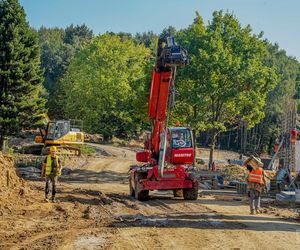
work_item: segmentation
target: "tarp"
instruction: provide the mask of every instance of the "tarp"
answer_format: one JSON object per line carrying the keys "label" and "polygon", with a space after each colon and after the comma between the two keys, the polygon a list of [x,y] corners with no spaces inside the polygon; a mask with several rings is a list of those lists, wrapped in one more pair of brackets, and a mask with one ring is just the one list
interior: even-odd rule
{"label": "tarp", "polygon": [[296,163],[296,171],[299,172],[300,170],[300,141],[299,139],[296,143],[295,151]]}

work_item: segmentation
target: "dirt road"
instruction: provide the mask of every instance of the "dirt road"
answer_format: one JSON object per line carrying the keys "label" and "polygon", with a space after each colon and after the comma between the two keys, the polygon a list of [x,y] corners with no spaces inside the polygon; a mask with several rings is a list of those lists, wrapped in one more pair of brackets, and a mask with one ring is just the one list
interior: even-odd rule
{"label": "dirt road", "polygon": [[211,194],[202,196],[196,201],[187,201],[177,198],[173,198],[171,192],[152,192],[150,201],[144,202],[138,202],[128,196],[128,178],[127,172],[130,165],[134,163],[134,152],[124,148],[117,148],[109,146],[97,146],[105,151],[107,156],[92,158],[87,164],[80,168],[72,168],[68,175],[62,176],[58,196],[59,202],[55,204],[43,202],[43,182],[35,181],[30,183],[33,190],[23,197],[23,202],[8,205],[6,210],[3,210],[0,220],[0,249],[166,249],[300,249],[300,228],[299,221],[283,219],[275,215],[266,214],[251,216],[243,198],[237,197],[231,193],[219,195]]}

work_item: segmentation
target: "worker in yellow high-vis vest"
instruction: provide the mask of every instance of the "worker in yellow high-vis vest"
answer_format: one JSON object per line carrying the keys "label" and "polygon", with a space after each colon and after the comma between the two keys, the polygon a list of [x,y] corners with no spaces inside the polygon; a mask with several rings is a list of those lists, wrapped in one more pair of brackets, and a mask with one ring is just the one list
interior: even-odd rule
{"label": "worker in yellow high-vis vest", "polygon": [[50,149],[50,153],[45,159],[42,167],[42,171],[41,176],[46,178],[45,195],[45,199],[48,203],[49,199],[49,195],[50,189],[49,189],[51,182],[52,184],[52,195],[51,200],[56,203],[56,197],[55,199],[56,191],[56,185],[58,180],[58,176],[62,175],[61,174],[61,168],[62,170],[61,162],[59,158],[56,154],[57,150],[55,146],[51,146]]}

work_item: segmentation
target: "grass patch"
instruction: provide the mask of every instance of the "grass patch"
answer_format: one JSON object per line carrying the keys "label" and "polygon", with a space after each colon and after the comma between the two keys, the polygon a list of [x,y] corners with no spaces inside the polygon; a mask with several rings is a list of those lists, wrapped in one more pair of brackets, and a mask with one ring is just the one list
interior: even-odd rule
{"label": "grass patch", "polygon": [[95,148],[88,145],[82,145],[80,148],[82,154],[91,154],[96,153],[96,149]]}

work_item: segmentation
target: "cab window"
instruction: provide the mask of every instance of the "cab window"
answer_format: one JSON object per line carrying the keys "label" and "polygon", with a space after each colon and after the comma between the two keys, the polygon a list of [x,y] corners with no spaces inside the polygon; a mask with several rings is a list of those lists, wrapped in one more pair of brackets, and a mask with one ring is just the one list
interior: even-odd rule
{"label": "cab window", "polygon": [[188,148],[192,147],[192,143],[190,131],[188,130],[180,130],[176,131],[172,131],[171,136],[171,140],[172,148]]}

